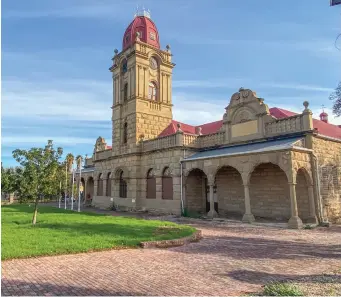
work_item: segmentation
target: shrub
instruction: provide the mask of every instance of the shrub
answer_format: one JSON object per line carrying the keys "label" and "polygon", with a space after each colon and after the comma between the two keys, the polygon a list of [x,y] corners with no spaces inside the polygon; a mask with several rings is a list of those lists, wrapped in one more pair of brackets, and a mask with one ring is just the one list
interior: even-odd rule
{"label": "shrub", "polygon": [[299,288],[289,283],[270,283],[270,284],[265,285],[263,294],[267,296],[302,296],[304,295]]}

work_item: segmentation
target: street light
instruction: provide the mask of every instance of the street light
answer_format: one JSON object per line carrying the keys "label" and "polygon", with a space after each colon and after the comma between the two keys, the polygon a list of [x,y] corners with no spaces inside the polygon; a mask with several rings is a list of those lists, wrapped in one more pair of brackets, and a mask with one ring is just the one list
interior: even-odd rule
{"label": "street light", "polygon": [[77,162],[78,162],[78,166],[77,166],[79,169],[79,180],[78,191],[79,189],[78,194],[78,212],[80,212],[80,208],[81,188],[81,179],[82,163],[82,156],[79,156]]}
{"label": "street light", "polygon": [[73,210],[74,194],[73,196],[74,190],[74,179],[75,171],[74,166],[74,162],[72,159],[72,182],[71,197],[71,210]]}
{"label": "street light", "polygon": [[68,162],[66,162],[66,180],[65,189],[64,200],[64,204],[66,210],[67,208],[66,201],[67,197],[66,199],[67,195],[67,188],[68,172]]}

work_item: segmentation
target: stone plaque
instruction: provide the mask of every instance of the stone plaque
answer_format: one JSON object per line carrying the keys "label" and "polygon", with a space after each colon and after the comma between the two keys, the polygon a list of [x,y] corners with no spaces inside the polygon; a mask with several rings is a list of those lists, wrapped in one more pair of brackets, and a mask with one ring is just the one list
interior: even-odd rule
{"label": "stone plaque", "polygon": [[258,133],[258,120],[254,120],[252,121],[248,121],[246,122],[233,125],[232,124],[231,131],[232,138],[245,136]]}

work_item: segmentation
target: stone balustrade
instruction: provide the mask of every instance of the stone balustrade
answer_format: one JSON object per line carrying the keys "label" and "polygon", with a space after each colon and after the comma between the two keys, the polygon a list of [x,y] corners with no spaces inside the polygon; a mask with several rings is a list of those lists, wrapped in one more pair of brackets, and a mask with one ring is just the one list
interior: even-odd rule
{"label": "stone balustrade", "polygon": [[176,136],[179,134],[173,134],[173,135],[162,137],[154,139],[148,140],[143,141],[141,145],[142,145],[142,151],[149,151],[167,148],[172,147],[179,145],[180,145],[179,139],[180,138]]}
{"label": "stone balustrade", "polygon": [[274,135],[292,133],[299,132],[304,130],[303,125],[303,116],[304,115],[301,114],[293,116],[287,118],[279,119],[265,124],[265,130],[266,136],[270,136]]}
{"label": "stone balustrade", "polygon": [[112,153],[112,150],[110,149],[107,150],[99,151],[95,153],[95,159],[96,161],[101,160],[102,160],[106,159],[110,157]]}
{"label": "stone balustrade", "polygon": [[212,134],[202,135],[198,137],[199,147],[200,148],[210,147],[224,144],[224,138],[225,132],[218,132]]}

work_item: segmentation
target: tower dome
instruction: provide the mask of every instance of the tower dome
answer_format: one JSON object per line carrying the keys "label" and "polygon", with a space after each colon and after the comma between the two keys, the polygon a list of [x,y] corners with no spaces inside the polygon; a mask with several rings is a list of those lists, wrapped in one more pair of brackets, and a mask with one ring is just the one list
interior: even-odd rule
{"label": "tower dome", "polygon": [[142,11],[137,11],[134,17],[134,19],[126,29],[123,38],[122,47],[123,51],[135,43],[137,33],[139,33],[139,37],[141,41],[146,43],[159,49],[160,47],[158,30],[157,30],[156,26],[150,17],[150,12],[143,9]]}
{"label": "tower dome", "polygon": [[328,115],[323,109],[323,111],[320,115],[320,120],[324,122],[328,123]]}

